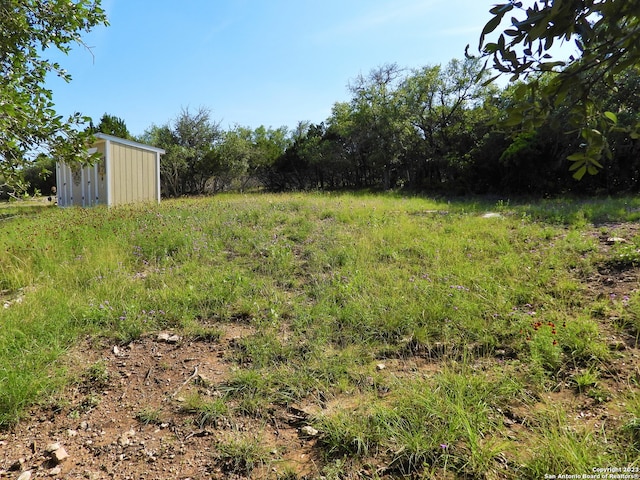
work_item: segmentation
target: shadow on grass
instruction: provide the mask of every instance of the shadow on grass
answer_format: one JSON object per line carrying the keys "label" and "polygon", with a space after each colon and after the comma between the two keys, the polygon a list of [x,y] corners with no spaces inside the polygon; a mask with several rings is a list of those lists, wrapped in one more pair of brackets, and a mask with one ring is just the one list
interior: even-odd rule
{"label": "shadow on grass", "polygon": [[513,214],[539,222],[543,222],[558,225],[582,225],[589,224],[600,225],[612,223],[635,222],[640,220],[640,197],[629,196],[613,197],[573,197],[567,196],[547,199],[520,197],[467,196],[465,197],[428,197],[440,202],[447,203],[451,212],[477,213],[491,211],[506,214]]}
{"label": "shadow on grass", "polygon": [[34,216],[43,212],[50,208],[54,207],[55,203],[52,201],[50,202],[45,198],[41,200],[11,201],[6,201],[0,202],[0,221],[17,217]]}

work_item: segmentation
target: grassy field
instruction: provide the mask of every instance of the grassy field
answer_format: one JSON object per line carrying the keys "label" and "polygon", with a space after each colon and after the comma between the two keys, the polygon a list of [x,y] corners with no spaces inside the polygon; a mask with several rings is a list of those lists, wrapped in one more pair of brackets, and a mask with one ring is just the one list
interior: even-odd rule
{"label": "grassy field", "polygon": [[[445,201],[389,195],[288,194],[284,195],[222,195],[211,198],[163,201],[161,205],[86,209],[30,208],[14,215],[0,208],[0,344],[0,427],[11,428],[35,402],[43,402],[71,380],[64,356],[85,337],[107,337],[123,345],[148,333],[174,327],[185,335],[216,338],[216,325],[235,323],[251,326],[252,334],[239,339],[227,361],[234,363],[233,376],[220,387],[223,399],[191,398],[185,411],[203,422],[218,415],[268,419],[273,406],[306,405],[312,411],[325,478],[400,476],[454,478],[542,478],[546,474],[590,474],[597,468],[640,466],[640,369],[639,365],[640,297],[636,268],[640,263],[640,230],[634,230],[640,215],[640,200],[632,198],[591,201],[544,201],[532,203]],[[266,462],[253,438],[219,446],[220,455]],[[140,421],[153,421],[156,411],[141,412]]]}

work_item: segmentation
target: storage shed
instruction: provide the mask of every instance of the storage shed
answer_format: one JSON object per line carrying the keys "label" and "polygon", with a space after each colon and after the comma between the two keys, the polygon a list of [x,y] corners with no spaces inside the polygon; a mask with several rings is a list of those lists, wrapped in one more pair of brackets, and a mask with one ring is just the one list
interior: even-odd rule
{"label": "storage shed", "polygon": [[101,158],[91,166],[71,166],[59,161],[56,166],[57,180],[57,201],[59,206],[81,206],[86,207],[100,204],[111,206],[137,202],[160,202],[160,156],[166,152],[162,149],[106,134],[99,133],[94,135],[96,141],[88,151],[90,154],[99,153]]}

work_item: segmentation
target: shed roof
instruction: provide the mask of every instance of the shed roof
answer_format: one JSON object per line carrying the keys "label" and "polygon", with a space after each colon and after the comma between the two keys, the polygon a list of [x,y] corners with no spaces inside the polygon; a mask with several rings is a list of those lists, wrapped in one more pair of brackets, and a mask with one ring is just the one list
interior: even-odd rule
{"label": "shed roof", "polygon": [[159,148],[155,147],[145,144],[107,134],[101,133],[97,133],[93,136],[99,140],[103,140],[121,144],[129,146],[162,154],[166,153],[164,149]]}

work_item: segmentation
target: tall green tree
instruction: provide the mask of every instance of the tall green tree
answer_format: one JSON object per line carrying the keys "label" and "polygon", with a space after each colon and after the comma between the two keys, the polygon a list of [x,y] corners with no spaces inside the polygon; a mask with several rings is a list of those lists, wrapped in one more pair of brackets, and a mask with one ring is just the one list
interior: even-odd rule
{"label": "tall green tree", "polygon": [[223,171],[227,177],[227,184],[236,179],[240,179],[240,188],[244,189],[251,176],[246,174],[255,163],[254,158],[256,154],[253,139],[253,132],[250,128],[237,125],[231,129],[223,133],[223,137],[218,149]]}
{"label": "tall green tree", "polygon": [[0,176],[3,182],[15,186],[20,183],[20,169],[39,153],[68,161],[81,160],[89,133],[78,128],[89,119],[77,113],[65,119],[56,113],[51,90],[45,87],[46,76],[50,74],[57,75],[69,82],[72,77],[58,64],[45,57],[53,48],[67,54],[74,45],[83,45],[82,34],[99,25],[107,25],[106,15],[98,0],[1,0],[0,5]]}
{"label": "tall green tree", "polygon": [[195,112],[185,108],[170,122],[161,126],[152,125],[138,140],[163,148],[166,152],[161,158],[161,179],[166,195],[177,196],[188,194],[201,194],[206,192],[208,182],[219,170],[219,160],[215,151],[217,143],[221,140],[222,134],[219,125],[211,119],[210,109],[200,106]]}
{"label": "tall green tree", "polygon": [[[586,173],[595,174],[602,168],[601,157],[611,159],[612,155],[607,140],[608,133],[618,128],[617,112],[608,111],[594,89],[603,84],[613,91],[620,86],[618,75],[640,63],[640,2],[636,0],[537,0],[528,2],[528,7],[521,1],[512,0],[507,3],[496,5],[489,11],[493,16],[485,26],[479,40],[479,48],[484,56],[492,58],[494,67],[498,72],[511,75],[512,80],[523,78],[529,81],[515,92],[521,101],[510,109],[507,123],[512,126],[521,124],[525,129],[532,130],[541,125],[553,110],[566,104],[570,106],[569,126],[581,139],[585,147],[569,156],[574,177],[580,180]],[[555,43],[573,41],[577,52],[566,60],[554,59],[550,52]],[[509,18],[507,27],[501,30],[496,38],[487,39],[502,24],[505,18]],[[640,138],[640,124],[636,123],[628,132],[636,139]],[[541,83],[540,72],[553,72],[551,79]]]}
{"label": "tall green tree", "polygon": [[468,153],[473,147],[478,135],[482,135],[483,129],[478,127],[479,118],[471,113],[476,109],[480,110],[496,88],[476,81],[481,74],[482,66],[477,59],[453,60],[443,66],[427,66],[410,72],[400,84],[396,92],[398,116],[409,131],[404,130],[401,137],[403,141],[402,157],[403,182],[415,187],[440,188],[442,183],[446,183],[456,178],[461,179],[461,171],[467,161]]}
{"label": "tall green tree", "polygon": [[160,170],[161,178],[161,187],[164,195],[171,196],[179,196],[183,194],[183,179],[186,175],[187,170],[187,165],[186,156],[182,154],[182,150],[175,135],[170,123],[160,125],[151,125],[142,135],[137,138],[138,141],[159,147],[164,149],[165,153],[161,158]]}
{"label": "tall green tree", "polygon": [[252,131],[250,137],[250,148],[251,153],[248,159],[248,164],[247,169],[241,184],[241,189],[245,188],[252,183],[264,186],[268,188],[274,188],[272,172],[277,162],[291,144],[291,139],[288,134],[288,128],[283,126],[278,128],[266,127],[262,125]]}
{"label": "tall green tree", "polygon": [[101,118],[97,126],[93,128],[92,133],[102,133],[119,137],[125,139],[130,139],[132,138],[124,120],[116,116],[105,113]]}
{"label": "tall green tree", "polygon": [[352,96],[353,120],[358,127],[358,133],[360,137],[361,146],[367,153],[360,158],[367,161],[361,165],[365,183],[369,184],[377,180],[377,175],[382,175],[383,188],[388,189],[392,186],[392,177],[396,172],[403,150],[404,133],[406,129],[406,123],[398,110],[397,96],[398,86],[403,77],[403,70],[396,64],[388,64],[374,69],[366,76],[359,75],[350,86]]}

